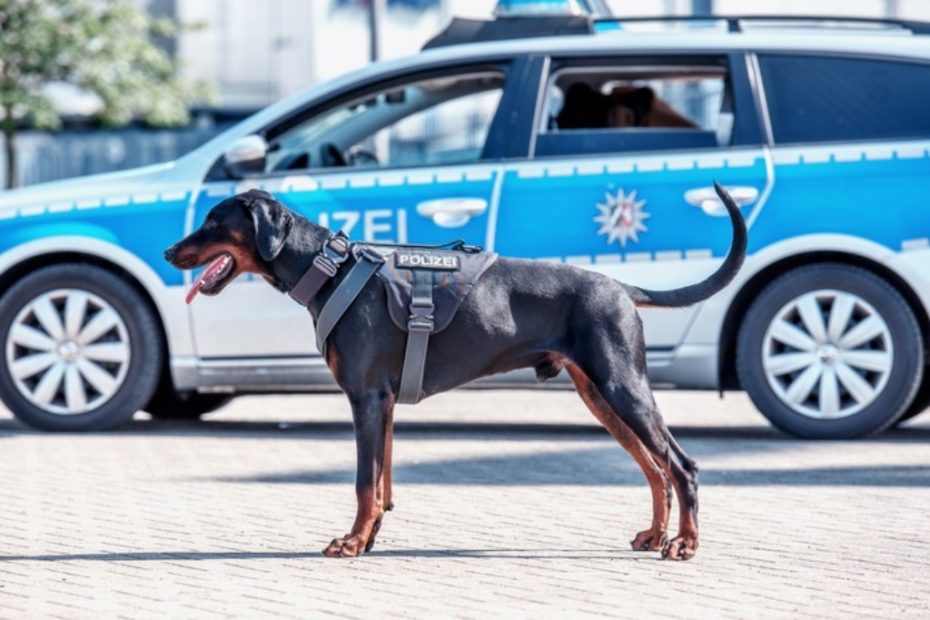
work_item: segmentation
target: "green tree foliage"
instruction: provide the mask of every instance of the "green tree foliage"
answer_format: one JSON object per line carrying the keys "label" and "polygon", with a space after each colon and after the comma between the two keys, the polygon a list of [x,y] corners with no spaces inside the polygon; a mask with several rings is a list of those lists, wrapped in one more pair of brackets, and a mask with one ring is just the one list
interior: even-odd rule
{"label": "green tree foliage", "polygon": [[15,140],[17,130],[22,128],[57,129],[61,118],[43,91],[49,83],[66,82],[97,95],[101,101],[100,120],[106,125],[123,125],[137,118],[157,126],[174,126],[187,124],[189,105],[209,98],[209,91],[203,84],[187,84],[178,77],[178,63],[157,43],[175,38],[181,26],[170,19],[154,18],[130,0],[0,0],[0,127],[4,136],[8,187],[16,181]]}

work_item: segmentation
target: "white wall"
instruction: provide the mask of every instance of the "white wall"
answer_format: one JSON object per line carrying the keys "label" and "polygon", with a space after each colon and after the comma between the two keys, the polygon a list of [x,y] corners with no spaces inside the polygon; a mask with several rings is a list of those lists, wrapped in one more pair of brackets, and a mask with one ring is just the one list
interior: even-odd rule
{"label": "white wall", "polygon": [[[253,0],[197,0],[177,3],[178,18],[186,22],[202,22],[206,28],[184,34],[177,49],[189,77],[213,81],[217,85],[222,105],[228,107],[252,107],[264,105],[308,86],[365,65],[370,58],[367,15],[364,11],[347,9],[334,10],[328,0],[270,0],[260,3]],[[480,17],[490,16],[495,0],[449,0],[443,11],[417,12],[401,10],[388,11],[382,28],[381,57],[388,58],[414,53],[446,23],[449,15]]]}

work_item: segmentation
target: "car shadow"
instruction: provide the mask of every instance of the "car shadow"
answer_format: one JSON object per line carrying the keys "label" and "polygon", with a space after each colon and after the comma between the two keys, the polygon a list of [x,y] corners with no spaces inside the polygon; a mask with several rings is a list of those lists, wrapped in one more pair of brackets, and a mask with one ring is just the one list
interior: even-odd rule
{"label": "car shadow", "polygon": [[[89,436],[129,436],[200,437],[217,437],[253,439],[290,439],[305,437],[317,440],[331,440],[342,441],[354,432],[351,421],[329,420],[300,422],[239,420],[202,420],[190,421],[144,419],[132,421],[115,429],[101,432],[75,433],[74,437]],[[397,421],[394,426],[396,435],[417,440],[474,440],[479,434],[485,441],[513,441],[521,436],[530,439],[542,437],[567,440],[604,437],[608,435],[602,427],[594,423],[498,422],[471,422],[431,420],[427,421]],[[679,439],[753,440],[791,444],[801,441],[762,423],[736,426],[694,425],[670,427],[671,432]],[[930,443],[930,425],[919,421],[894,428],[874,437],[854,440],[854,442]],[[47,433],[29,428],[12,418],[0,419],[0,439],[24,435],[47,435]]]}
{"label": "car shadow", "polygon": [[[74,436],[100,436],[146,435],[171,437],[182,436],[199,436],[241,438],[291,439],[302,436],[319,440],[345,440],[345,435],[354,433],[352,422],[331,420],[301,422],[214,420],[190,421],[164,420],[136,420],[107,431],[74,433]],[[608,435],[602,427],[593,423],[557,423],[467,422],[426,421],[397,421],[394,426],[395,433],[423,439],[435,436],[451,440],[459,439],[473,440],[475,435],[486,435],[486,439],[514,440],[514,435],[537,436],[560,436],[569,439],[580,437],[598,437]],[[791,439],[768,426],[671,427],[675,436]],[[31,429],[13,419],[2,419],[0,423],[0,437],[23,435],[47,435],[48,433]]]}

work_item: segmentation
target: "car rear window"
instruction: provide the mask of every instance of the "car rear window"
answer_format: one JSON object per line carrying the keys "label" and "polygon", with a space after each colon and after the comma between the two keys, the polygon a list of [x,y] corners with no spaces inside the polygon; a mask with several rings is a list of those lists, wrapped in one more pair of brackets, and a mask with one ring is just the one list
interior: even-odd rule
{"label": "car rear window", "polygon": [[775,143],[793,143],[918,138],[930,137],[930,65],[881,60],[779,55],[759,55]]}
{"label": "car rear window", "polygon": [[705,65],[671,64],[663,66],[629,57],[622,64],[612,65],[596,61],[589,65],[572,65],[557,69],[549,79],[543,114],[538,130],[535,153],[536,157],[584,155],[634,151],[710,148],[730,145],[734,127],[734,110],[726,68],[721,61]]}

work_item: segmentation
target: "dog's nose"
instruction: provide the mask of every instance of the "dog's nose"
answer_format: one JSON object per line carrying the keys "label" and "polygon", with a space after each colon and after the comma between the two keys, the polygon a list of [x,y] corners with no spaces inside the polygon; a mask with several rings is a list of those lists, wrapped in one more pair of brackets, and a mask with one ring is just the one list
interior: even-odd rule
{"label": "dog's nose", "polygon": [[171,263],[177,254],[177,249],[175,245],[174,245],[165,250],[164,254],[165,260]]}

